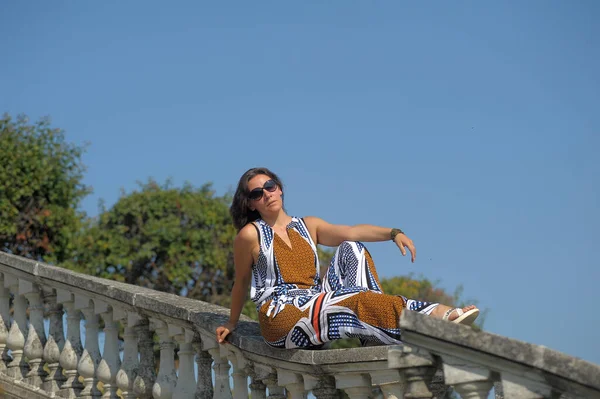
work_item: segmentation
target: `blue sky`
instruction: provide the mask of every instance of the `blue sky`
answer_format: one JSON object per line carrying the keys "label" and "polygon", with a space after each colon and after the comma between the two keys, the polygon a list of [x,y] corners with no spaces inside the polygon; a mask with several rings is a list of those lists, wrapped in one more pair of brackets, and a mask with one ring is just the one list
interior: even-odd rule
{"label": "blue sky", "polygon": [[99,198],[112,206],[122,189],[133,190],[138,180],[172,178],[176,184],[213,182],[218,194],[232,190],[245,169],[265,165],[280,175],[286,185],[286,207],[293,216],[316,215],[336,224],[369,223],[404,229],[418,247],[417,263],[411,264],[390,242],[369,245],[382,277],[412,273],[436,280],[449,292],[462,283],[465,297],[477,299],[481,308],[489,309],[485,330],[539,344],[600,364],[598,300],[600,273],[598,252],[600,149],[600,2],[534,1],[489,2],[296,2],[225,3],[175,2],[9,2],[0,12],[0,40],[3,52],[0,68],[0,112],[27,113],[33,120],[48,114],[74,143],[90,142],[84,161],[88,168],[85,180],[95,191],[81,205],[88,214],[97,215]]}

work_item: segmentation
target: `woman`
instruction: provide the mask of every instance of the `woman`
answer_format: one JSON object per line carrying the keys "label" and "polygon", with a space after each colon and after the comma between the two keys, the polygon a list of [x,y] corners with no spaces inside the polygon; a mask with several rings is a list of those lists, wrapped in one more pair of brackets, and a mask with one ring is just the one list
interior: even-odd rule
{"label": "woman", "polygon": [[[229,321],[216,329],[217,341],[223,343],[238,321],[251,283],[251,298],[257,305],[261,333],[267,343],[278,348],[301,348],[318,347],[331,340],[343,338],[360,338],[363,343],[396,344],[400,342],[399,317],[405,308],[457,323],[471,324],[480,312],[472,305],[462,309],[383,294],[373,261],[362,242],[394,241],[404,256],[409,250],[413,263],[416,257],[416,250],[412,241],[400,230],[367,225],[346,226],[330,224],[317,217],[294,218],[288,215],[283,207],[283,184],[276,174],[265,168],[253,168],[244,173],[239,182],[230,210],[235,226],[239,231],[234,242],[235,281],[232,291],[232,301]],[[338,247],[323,280],[319,274],[319,263],[316,244]]]}

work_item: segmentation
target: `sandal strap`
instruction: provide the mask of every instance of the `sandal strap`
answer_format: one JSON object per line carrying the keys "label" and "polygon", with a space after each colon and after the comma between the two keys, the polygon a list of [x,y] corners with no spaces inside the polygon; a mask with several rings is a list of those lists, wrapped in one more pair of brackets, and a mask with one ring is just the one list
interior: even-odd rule
{"label": "sandal strap", "polygon": [[449,316],[454,310],[455,309],[450,309],[446,311],[442,318],[442,320],[448,320]]}
{"label": "sandal strap", "polygon": [[456,317],[459,317],[464,313],[461,308],[452,308],[448,310],[447,310],[444,315],[442,319],[443,320],[448,320],[449,317],[452,312],[456,311],[458,316]]}

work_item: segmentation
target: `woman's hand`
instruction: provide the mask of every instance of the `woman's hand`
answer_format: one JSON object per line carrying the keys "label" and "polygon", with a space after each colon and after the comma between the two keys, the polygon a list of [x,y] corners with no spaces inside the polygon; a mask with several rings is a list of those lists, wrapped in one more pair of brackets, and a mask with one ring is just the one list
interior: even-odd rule
{"label": "woman's hand", "polygon": [[235,329],[235,325],[229,322],[228,322],[223,325],[216,328],[216,336],[217,342],[221,344],[225,342],[227,336]]}
{"label": "woman's hand", "polygon": [[414,262],[416,258],[416,249],[414,245],[413,241],[404,234],[400,233],[401,234],[397,234],[394,241],[399,248],[404,256],[406,255],[406,247],[411,253],[411,261]]}

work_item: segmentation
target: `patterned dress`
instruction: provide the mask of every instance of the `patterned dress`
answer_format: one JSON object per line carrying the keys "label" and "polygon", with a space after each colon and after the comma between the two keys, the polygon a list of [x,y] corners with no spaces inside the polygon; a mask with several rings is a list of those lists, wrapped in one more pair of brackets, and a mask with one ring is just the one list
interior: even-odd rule
{"label": "patterned dress", "polygon": [[257,305],[261,333],[267,343],[277,348],[315,348],[335,339],[348,338],[359,338],[363,343],[396,344],[400,342],[399,317],[404,308],[428,314],[439,304],[418,301],[399,296],[383,294],[373,261],[365,246],[359,242],[343,242],[337,249],[323,281],[319,274],[319,261],[316,248],[303,219],[294,217],[287,228],[291,248],[263,220],[253,222],[259,234],[260,248],[258,260],[252,268],[251,298]]}

